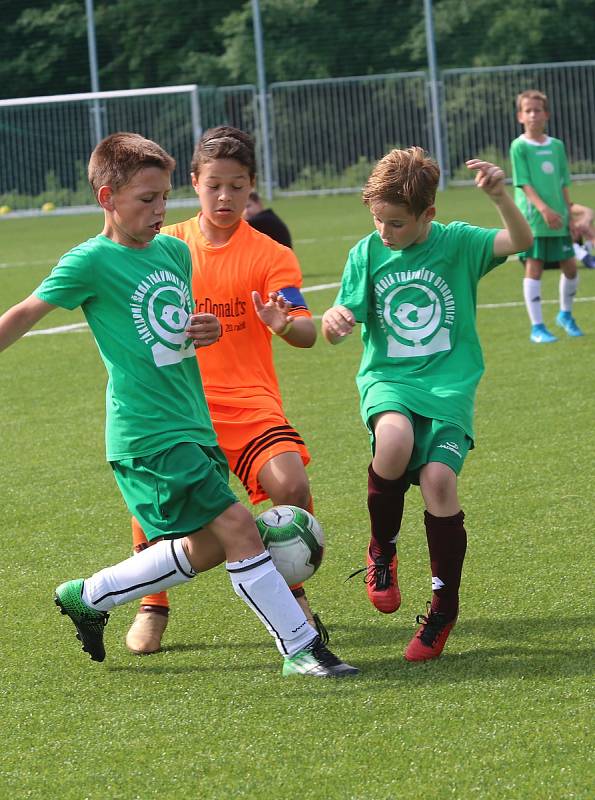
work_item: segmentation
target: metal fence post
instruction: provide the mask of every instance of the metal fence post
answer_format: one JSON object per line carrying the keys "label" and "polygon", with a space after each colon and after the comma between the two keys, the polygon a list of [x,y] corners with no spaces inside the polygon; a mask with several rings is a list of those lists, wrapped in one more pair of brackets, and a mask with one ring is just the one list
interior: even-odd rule
{"label": "metal fence post", "polygon": [[[95,93],[100,91],[99,86],[97,54],[94,18],[94,11],[93,0],[85,0],[86,11],[87,31],[89,62],[91,85],[91,91]],[[101,107],[99,101],[95,100],[90,110],[93,117],[95,136],[95,144],[98,144],[103,138],[103,127],[101,117]]]}
{"label": "metal fence post", "polygon": [[267,91],[264,58],[263,39],[259,0],[252,0],[254,39],[256,55],[258,82],[258,88],[260,119],[260,128],[262,147],[265,193],[267,200],[272,200],[272,183],[271,156],[267,100]]}
{"label": "metal fence post", "polygon": [[440,169],[440,176],[439,189],[443,190],[445,186],[445,167],[443,155],[440,104],[438,88],[436,51],[432,12],[432,0],[424,0],[425,27],[426,33],[426,42],[430,82],[430,93],[432,112],[435,155]]}

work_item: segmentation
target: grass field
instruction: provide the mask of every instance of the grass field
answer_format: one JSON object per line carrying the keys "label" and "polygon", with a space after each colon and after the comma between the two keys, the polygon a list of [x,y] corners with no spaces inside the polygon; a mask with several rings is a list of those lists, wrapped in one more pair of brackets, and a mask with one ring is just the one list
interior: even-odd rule
{"label": "grass field", "polygon": [[[548,346],[532,346],[521,296],[521,267],[511,260],[481,282],[478,319],[487,367],[477,400],[476,447],[467,460],[459,485],[469,538],[459,622],[441,659],[429,664],[408,664],[401,656],[431,591],[419,491],[409,492],[400,545],[401,610],[389,618],[374,611],[359,580],[344,581],[363,562],[368,534],[366,499],[367,438],[359,418],[354,379],[360,348],[357,335],[337,349],[318,341],[313,351],[297,351],[276,341],[276,357],[288,414],[314,453],[310,473],[318,515],[328,536],[325,562],[308,586],[311,603],[328,625],[336,652],[362,669],[359,678],[337,682],[281,678],[279,658],[266,633],[232,591],[222,566],[171,593],[173,610],[164,653],[139,659],[127,652],[123,640],[135,607],[115,608],[106,632],[107,660],[100,666],[81,653],[70,623],[58,615],[51,598],[56,584],[125,558],[130,549],[128,516],[103,455],[104,371],[88,331],[27,337],[0,356],[1,459],[0,503],[5,554],[0,564],[0,692],[4,732],[0,758],[0,797],[73,800],[266,799],[369,800],[461,798],[531,800],[593,797],[592,722],[593,630],[592,545],[595,510],[595,271],[582,270],[576,316],[587,335]],[[371,228],[369,215],[356,196],[278,201],[274,205],[292,229],[308,288],[338,282],[348,248]],[[100,215],[0,220],[0,311],[30,293],[62,252],[100,230]],[[439,197],[439,220],[468,219],[479,224],[499,224],[490,202],[473,189],[449,190]],[[545,320],[554,325],[558,274],[546,271],[543,286]],[[335,288],[312,290],[306,297],[317,316],[334,301]],[[38,326],[47,329],[82,321],[81,313],[57,310]],[[595,206],[595,183],[573,186],[573,199]],[[189,216],[189,208],[170,211],[169,222]]]}

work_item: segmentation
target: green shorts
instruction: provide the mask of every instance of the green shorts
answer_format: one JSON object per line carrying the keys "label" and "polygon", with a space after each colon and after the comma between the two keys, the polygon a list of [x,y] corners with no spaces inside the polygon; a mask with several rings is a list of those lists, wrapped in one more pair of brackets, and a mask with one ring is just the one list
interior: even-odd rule
{"label": "green shorts", "polygon": [[530,249],[519,254],[519,259],[524,260],[530,258],[546,262],[558,262],[567,260],[574,257],[574,251],[571,238],[568,236],[535,237],[532,247]]}
{"label": "green shorts", "polygon": [[473,441],[459,426],[451,422],[422,416],[397,403],[393,402],[380,405],[374,408],[367,423],[371,438],[372,452],[375,452],[375,438],[370,424],[372,417],[380,413],[391,411],[403,414],[409,419],[413,427],[414,441],[412,454],[406,470],[405,477],[410,483],[418,485],[420,468],[431,462],[440,462],[450,467],[456,475],[460,474],[465,459],[469,451],[473,446]]}
{"label": "green shorts", "polygon": [[116,480],[130,513],[137,518],[149,541],[162,537],[169,538],[178,538],[197,531],[213,520],[230,506],[239,501],[228,485],[229,471],[227,462],[219,447],[205,447],[193,442],[178,443],[166,450],[149,455],[110,462]]}

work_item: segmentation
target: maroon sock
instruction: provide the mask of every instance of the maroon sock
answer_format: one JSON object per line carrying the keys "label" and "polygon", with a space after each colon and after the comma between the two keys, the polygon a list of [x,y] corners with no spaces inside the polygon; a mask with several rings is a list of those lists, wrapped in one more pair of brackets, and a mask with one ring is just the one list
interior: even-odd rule
{"label": "maroon sock", "polygon": [[402,520],[404,505],[404,496],[409,486],[409,482],[403,477],[393,480],[383,478],[377,475],[370,464],[368,471],[368,504],[371,526],[371,541],[370,548],[372,557],[377,557],[381,554],[391,556],[396,552],[396,545],[394,541],[399,532]]}
{"label": "maroon sock", "polygon": [[462,510],[454,516],[446,517],[436,517],[426,511],[424,516],[431,566],[433,590],[431,607],[433,611],[445,613],[449,621],[457,617],[459,605],[459,589],[463,564],[466,550],[467,538],[464,522],[464,514]]}

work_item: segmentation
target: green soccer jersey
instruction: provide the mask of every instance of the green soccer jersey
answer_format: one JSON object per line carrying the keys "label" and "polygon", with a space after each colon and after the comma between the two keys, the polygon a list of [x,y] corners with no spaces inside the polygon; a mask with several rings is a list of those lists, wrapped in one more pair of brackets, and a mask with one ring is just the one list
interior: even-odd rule
{"label": "green soccer jersey", "polygon": [[[562,189],[570,185],[570,174],[564,145],[562,141],[548,136],[544,143],[537,143],[521,135],[511,143],[510,154],[515,192],[515,202],[527,220],[535,237],[560,237],[569,235],[569,213]],[[528,184],[550,208],[559,214],[563,220],[563,227],[558,229],[549,228],[542,216],[527,197],[521,187]]]}
{"label": "green soccer jersey", "polygon": [[158,235],[145,249],[123,247],[101,234],[65,253],[51,273],[34,292],[36,296],[47,303],[69,309],[81,306],[95,339],[108,373],[106,397],[106,447],[108,460],[112,461],[159,452],[181,442],[194,442],[207,446],[216,445],[216,440],[204,395],[193,344],[184,331],[194,307],[191,292],[191,259],[187,245],[176,238]]}
{"label": "green soccer jersey", "polygon": [[362,416],[366,425],[375,408],[394,402],[403,405],[418,415],[456,423],[473,439],[473,411],[476,388],[484,369],[483,358],[476,328],[476,296],[478,280],[506,258],[494,258],[493,248],[496,229],[489,230],[457,222],[446,225],[432,222],[427,240],[399,251],[392,251],[383,244],[377,231],[362,240],[350,251],[335,305],[347,306],[362,325],[363,352],[357,382],[360,395]]}

